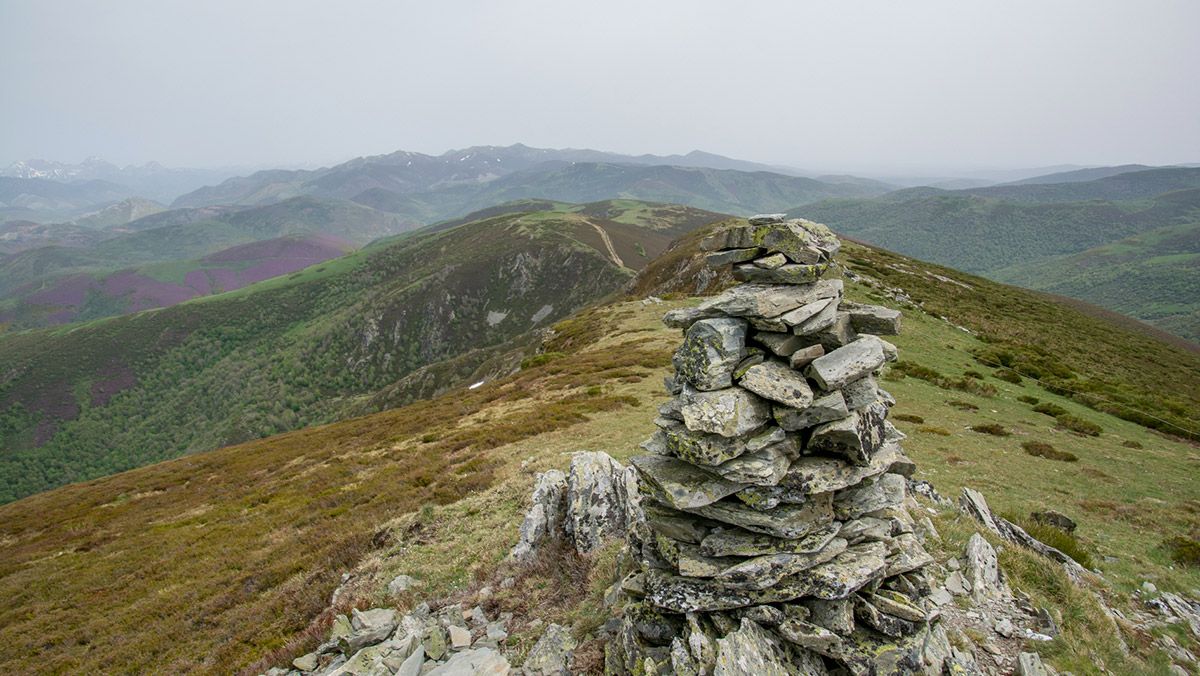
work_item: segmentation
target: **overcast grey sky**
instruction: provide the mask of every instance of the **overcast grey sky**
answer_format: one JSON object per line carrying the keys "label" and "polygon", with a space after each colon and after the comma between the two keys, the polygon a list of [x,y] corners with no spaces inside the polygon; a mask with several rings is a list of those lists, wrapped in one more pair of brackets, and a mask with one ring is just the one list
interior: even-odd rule
{"label": "overcast grey sky", "polygon": [[569,1],[456,1],[162,0],[91,2],[0,0],[0,163],[31,157],[76,161],[93,154],[121,163],[155,160],[178,166],[316,164],[402,149],[434,153],[475,144],[524,144],[666,154],[701,149],[742,158],[822,170],[907,170],[1083,164],[1200,162],[1200,2],[1193,0],[975,2],[970,0],[849,2]]}

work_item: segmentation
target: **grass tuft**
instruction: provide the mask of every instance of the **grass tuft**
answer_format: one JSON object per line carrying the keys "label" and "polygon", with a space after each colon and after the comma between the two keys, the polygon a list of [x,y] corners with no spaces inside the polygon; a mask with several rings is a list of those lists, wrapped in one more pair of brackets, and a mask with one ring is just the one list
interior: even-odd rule
{"label": "grass tuft", "polygon": [[1028,455],[1045,458],[1046,459],[1067,462],[1076,462],[1079,458],[1073,453],[1056,449],[1050,444],[1043,442],[1030,440],[1021,443],[1022,447]]}
{"label": "grass tuft", "polygon": [[1063,414],[1056,417],[1058,425],[1073,432],[1086,436],[1099,436],[1103,430],[1099,425],[1070,414]]}
{"label": "grass tuft", "polygon": [[1200,541],[1194,538],[1181,536],[1174,536],[1165,540],[1163,544],[1174,561],[1182,565],[1194,567],[1200,567]]}

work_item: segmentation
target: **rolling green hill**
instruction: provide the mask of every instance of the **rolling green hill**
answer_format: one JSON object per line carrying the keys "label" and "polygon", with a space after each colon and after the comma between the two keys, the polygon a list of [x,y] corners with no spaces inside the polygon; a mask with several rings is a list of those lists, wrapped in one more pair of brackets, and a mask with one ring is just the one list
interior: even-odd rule
{"label": "rolling green hill", "polygon": [[[790,213],[826,223],[843,234],[913,256],[1012,283],[1072,296],[1147,321],[1183,337],[1193,337],[1200,329],[1190,309],[1189,289],[1194,289],[1194,269],[1174,251],[1166,256],[1151,243],[1160,241],[1169,248],[1181,244],[1176,236],[1147,234],[1165,228],[1164,234],[1200,221],[1200,188],[1192,187],[1144,197],[1146,192],[1200,181],[1200,170],[1178,168],[1141,171],[1076,183],[1019,185],[961,191],[902,190],[874,199],[827,200],[793,209]],[[1106,254],[1086,252],[1112,244],[1121,253],[1119,273],[1102,273],[1093,265],[1099,261],[1118,262]],[[1109,196],[1086,201],[1040,202],[1046,196],[1060,197]],[[1025,197],[1011,198],[1022,190]],[[1052,270],[1062,260],[1064,268]]]}
{"label": "rolling green hill", "polygon": [[[681,297],[662,305],[615,301],[566,318],[527,349],[545,354],[514,373],[393,410],[193,455],[0,505],[0,538],[7,554],[0,566],[0,663],[11,672],[260,673],[315,648],[335,613],[383,604],[410,608],[426,598],[461,598],[492,577],[516,538],[535,472],[566,467],[568,453],[584,448],[607,451],[624,463],[650,432],[679,333],[660,324],[663,312],[698,301]],[[1134,388],[1169,376],[1184,386],[1173,393],[1195,417],[1200,358],[1043,296],[868,247],[847,245],[848,297],[888,305],[896,288],[924,306],[904,304],[903,333],[894,338],[906,366],[890,368],[882,383],[899,400],[894,417],[921,478],[949,496],[965,485],[983,490],[994,508],[1009,514],[1056,508],[1078,521],[1077,537],[1105,577],[1097,592],[1129,618],[1144,607],[1133,592],[1149,579],[1162,590],[1185,591],[1200,585],[1200,570],[1175,564],[1162,541],[1200,528],[1196,507],[1195,446],[1089,407],[1026,376],[1015,384],[975,358],[1001,344],[1017,352],[1053,351],[1080,379],[1117,378]],[[1058,570],[1010,546],[999,555],[1011,585],[1065,618],[1060,639],[1029,645],[1059,669],[1090,674],[1101,657],[1111,673],[1169,673],[1140,628],[1106,620],[1088,588],[1076,587]],[[594,570],[581,561],[558,571],[551,562],[521,575],[512,591],[497,588],[491,603],[528,607],[545,595],[554,597],[533,611],[538,619],[572,626],[581,641],[607,618],[601,598],[609,584],[602,558]],[[694,257],[694,236],[645,268],[637,287],[661,293],[697,284],[674,273],[680,260]],[[1031,399],[1061,407],[1102,430],[1097,437],[1073,433],[1032,408]],[[975,526],[945,513],[932,516],[943,539],[958,547]],[[419,593],[396,598],[385,595],[386,582],[401,572],[423,580]],[[1021,451],[1021,442],[1033,440],[1072,454],[1077,462],[1050,461]],[[1011,435],[999,438],[970,429],[983,424],[1003,426]],[[930,539],[929,548],[944,562],[951,544]],[[355,580],[330,607],[344,571]],[[528,635],[514,631],[509,644],[525,645]],[[946,386],[966,380],[979,383],[973,390]],[[1192,650],[1195,643],[1179,631],[1176,639]],[[508,625],[522,629],[526,615]]]}
{"label": "rolling green hill", "polygon": [[[687,208],[625,201],[562,207],[557,210],[507,213],[436,232],[402,235],[311,268],[235,291],[157,310],[67,327],[0,335],[0,439],[0,501],[165,459],[357,414],[433,392],[472,377],[489,378],[512,367],[501,356],[529,333],[615,290],[678,235],[723,217]],[[426,370],[444,362],[435,376]]]}

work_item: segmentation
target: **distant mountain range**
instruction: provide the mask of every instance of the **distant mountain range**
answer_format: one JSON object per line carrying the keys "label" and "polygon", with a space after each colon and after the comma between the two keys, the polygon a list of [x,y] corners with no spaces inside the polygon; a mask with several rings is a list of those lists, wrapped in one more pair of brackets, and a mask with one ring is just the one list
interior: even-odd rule
{"label": "distant mountain range", "polygon": [[237,169],[215,169],[169,168],[156,162],[120,167],[97,157],[91,157],[77,164],[37,159],[18,161],[0,170],[0,177],[47,180],[72,184],[98,180],[119,186],[127,196],[136,196],[163,202],[169,202],[179,195],[207,184],[221,181],[237,173]]}
{"label": "distant mountain range", "polygon": [[1144,169],[1132,164],[1134,171],[1119,172],[1120,167],[1075,171],[1004,185],[950,191],[914,187],[873,198],[828,200],[796,208],[791,213],[827,223],[847,235],[909,255],[1012,283],[1080,298],[1151,323],[1194,342],[1200,342],[1200,259],[1191,240],[1200,222],[1200,168],[1183,167]]}

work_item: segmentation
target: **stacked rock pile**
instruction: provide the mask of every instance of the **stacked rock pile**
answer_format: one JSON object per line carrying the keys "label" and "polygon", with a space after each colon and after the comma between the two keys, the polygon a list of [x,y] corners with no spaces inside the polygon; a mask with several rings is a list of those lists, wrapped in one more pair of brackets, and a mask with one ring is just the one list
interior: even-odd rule
{"label": "stacked rock pile", "polygon": [[659,409],[656,435],[642,445],[650,453],[632,459],[640,477],[645,519],[629,537],[640,566],[622,584],[634,599],[606,659],[609,673],[821,673],[842,668],[850,673],[941,673],[946,643],[922,568],[932,561],[914,531],[905,482],[916,468],[899,447],[903,436],[886,420],[894,399],[877,384],[879,369],[897,357],[896,347],[877,336],[897,334],[901,317],[896,310],[844,302],[842,281],[829,275],[840,242],[824,225],[767,214],[711,235],[700,244],[712,265],[734,264],[734,279],[745,282],[696,307],[669,312],[663,321],[685,332],[666,385],[674,397]]}

